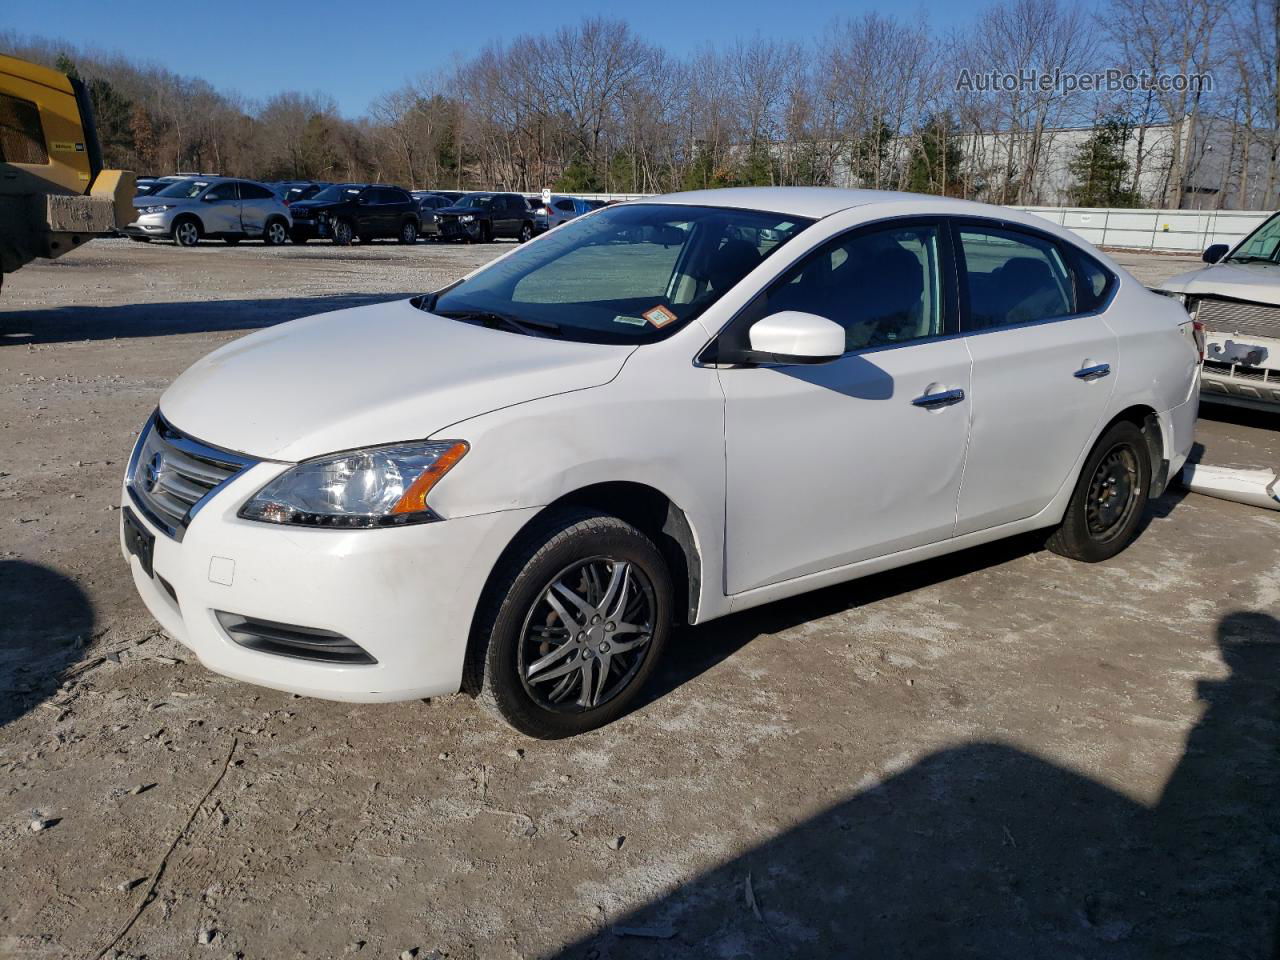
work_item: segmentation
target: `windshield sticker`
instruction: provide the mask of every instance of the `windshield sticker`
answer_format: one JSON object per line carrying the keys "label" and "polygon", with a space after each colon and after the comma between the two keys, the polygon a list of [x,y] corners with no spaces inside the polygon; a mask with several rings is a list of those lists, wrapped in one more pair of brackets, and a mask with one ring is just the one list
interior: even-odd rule
{"label": "windshield sticker", "polygon": [[678,319],[674,313],[663,305],[658,305],[641,314],[645,319],[654,326],[660,328]]}
{"label": "windshield sticker", "polygon": [[631,325],[642,326],[646,325],[646,319],[641,317],[622,315],[618,315],[613,318],[614,322]]}

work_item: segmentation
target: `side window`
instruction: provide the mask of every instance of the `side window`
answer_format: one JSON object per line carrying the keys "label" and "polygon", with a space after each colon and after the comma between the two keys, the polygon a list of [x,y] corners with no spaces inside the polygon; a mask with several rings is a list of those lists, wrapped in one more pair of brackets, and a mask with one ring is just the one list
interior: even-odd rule
{"label": "side window", "polygon": [[402,190],[398,189],[389,189],[384,191],[386,195],[386,202],[399,204],[404,203],[413,203],[412,198]]}
{"label": "side window", "polygon": [[276,196],[268,189],[259,185],[250,183],[240,183],[240,190],[241,198],[245,200],[254,200],[271,199]]}
{"label": "side window", "polygon": [[1113,274],[1086,253],[1072,248],[1075,264],[1077,310],[1081,312],[1096,310],[1105,303],[1110,293],[1114,278]]}
{"label": "side window", "polygon": [[554,203],[555,209],[565,212],[574,212],[575,208],[572,200],[566,198],[564,199],[558,200]]}
{"label": "side window", "polygon": [[934,337],[944,333],[942,281],[939,259],[939,228],[932,223],[852,233],[831,240],[787,271],[747,308],[736,327],[744,339],[749,325],[770,314],[790,310],[811,313],[831,319],[845,328],[847,351]]}
{"label": "side window", "polygon": [[205,199],[212,201],[219,201],[224,202],[237,200],[238,196],[236,182],[225,182],[214,185],[210,188],[205,195]]}
{"label": "side window", "polygon": [[31,164],[47,164],[49,159],[38,107],[35,103],[9,95],[0,93],[0,162]]}
{"label": "side window", "polygon": [[993,227],[962,225],[958,231],[969,300],[968,330],[982,330],[1069,315],[1074,312],[1071,279],[1057,244],[1030,234]]}

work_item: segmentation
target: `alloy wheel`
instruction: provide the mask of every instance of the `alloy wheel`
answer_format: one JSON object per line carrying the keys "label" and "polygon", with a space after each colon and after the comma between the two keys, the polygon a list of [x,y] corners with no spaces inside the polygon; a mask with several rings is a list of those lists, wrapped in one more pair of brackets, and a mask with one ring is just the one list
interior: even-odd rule
{"label": "alloy wheel", "polygon": [[621,693],[636,676],[648,655],[655,628],[655,601],[652,583],[636,564],[607,557],[596,557],[576,562],[558,573],[540,593],[525,619],[519,643],[518,670],[524,689],[541,707],[558,712],[579,712],[599,707]]}
{"label": "alloy wheel", "polygon": [[193,246],[199,241],[199,231],[195,223],[189,220],[185,220],[179,224],[175,230],[175,237],[180,245],[187,246]]}
{"label": "alloy wheel", "polygon": [[1127,444],[1120,444],[1109,450],[1099,463],[1090,482],[1086,503],[1086,524],[1089,536],[1096,541],[1107,542],[1124,529],[1132,515],[1138,500],[1139,468],[1136,452]]}
{"label": "alloy wheel", "polygon": [[267,242],[273,245],[279,245],[285,243],[288,237],[288,233],[284,225],[278,221],[274,221],[267,227]]}

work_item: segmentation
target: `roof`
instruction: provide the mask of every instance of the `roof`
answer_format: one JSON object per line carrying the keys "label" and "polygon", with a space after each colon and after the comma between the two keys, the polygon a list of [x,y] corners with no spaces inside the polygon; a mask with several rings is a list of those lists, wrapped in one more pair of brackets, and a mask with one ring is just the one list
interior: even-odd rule
{"label": "roof", "polygon": [[1021,219],[1005,208],[952,198],[893,191],[820,187],[740,187],[675,193],[647,198],[647,202],[654,202],[727,207],[780,213],[817,219],[854,207],[881,204],[908,202],[926,202],[936,205],[940,212],[1012,219]]}

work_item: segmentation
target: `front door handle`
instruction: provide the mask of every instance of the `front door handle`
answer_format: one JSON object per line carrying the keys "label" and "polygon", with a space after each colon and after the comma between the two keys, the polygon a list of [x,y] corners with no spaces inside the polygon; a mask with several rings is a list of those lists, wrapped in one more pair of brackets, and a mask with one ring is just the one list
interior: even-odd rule
{"label": "front door handle", "polygon": [[1074,375],[1077,379],[1088,381],[1100,379],[1109,375],[1111,371],[1109,363],[1101,363],[1083,367],[1075,372]]}
{"label": "front door handle", "polygon": [[913,405],[926,409],[935,409],[955,404],[963,401],[965,397],[964,390],[959,388],[932,393],[927,393],[912,400]]}

